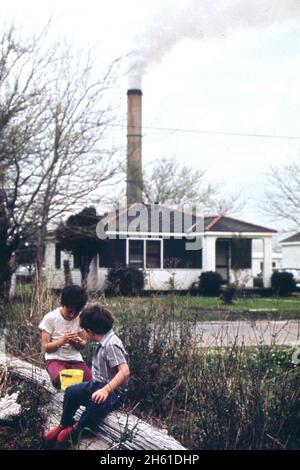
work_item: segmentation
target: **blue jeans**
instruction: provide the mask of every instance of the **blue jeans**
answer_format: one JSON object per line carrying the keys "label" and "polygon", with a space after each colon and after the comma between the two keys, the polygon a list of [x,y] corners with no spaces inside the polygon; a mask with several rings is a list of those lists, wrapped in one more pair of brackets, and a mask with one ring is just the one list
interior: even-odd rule
{"label": "blue jeans", "polygon": [[91,397],[94,392],[104,387],[107,384],[103,382],[91,382],[84,382],[68,387],[65,392],[63,404],[63,411],[60,424],[65,428],[69,426],[75,422],[73,418],[80,406],[85,406],[86,408],[79,420],[75,432],[77,437],[86,428],[93,430],[102,419],[110,412],[120,407],[123,402],[122,394],[116,391],[111,393],[105,402],[98,404],[91,400]]}

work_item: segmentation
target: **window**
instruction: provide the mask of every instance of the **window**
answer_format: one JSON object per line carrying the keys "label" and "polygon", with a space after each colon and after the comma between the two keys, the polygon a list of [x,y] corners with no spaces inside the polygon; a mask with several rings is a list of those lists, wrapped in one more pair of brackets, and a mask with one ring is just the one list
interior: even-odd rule
{"label": "window", "polygon": [[128,264],[135,267],[140,268],[152,268],[161,269],[161,260],[162,240],[128,240]]}
{"label": "window", "polygon": [[189,269],[202,269],[202,249],[196,250],[188,250],[186,246],[188,240],[184,238],[178,239],[171,238],[164,240],[164,268]]}
{"label": "window", "polygon": [[144,266],[144,241],[142,240],[130,240],[129,243],[129,257],[128,264],[135,267],[139,268],[143,268]]}
{"label": "window", "polygon": [[147,240],[146,243],[146,267],[149,268],[160,268],[161,266],[161,242],[159,241]]}
{"label": "window", "polygon": [[100,247],[99,251],[99,255],[98,259],[99,267],[104,268],[111,268],[116,266],[125,265],[126,261],[126,239],[106,239],[99,242]]}
{"label": "window", "polygon": [[231,269],[251,269],[252,265],[252,239],[244,239],[239,238],[231,240]]}

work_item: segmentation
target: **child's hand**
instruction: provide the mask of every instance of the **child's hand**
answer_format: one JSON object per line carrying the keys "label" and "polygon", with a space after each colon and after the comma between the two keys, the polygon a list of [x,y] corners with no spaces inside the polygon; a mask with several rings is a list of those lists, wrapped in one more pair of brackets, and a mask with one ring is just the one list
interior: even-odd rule
{"label": "child's hand", "polygon": [[86,343],[80,336],[76,335],[71,339],[70,338],[69,343],[75,346],[85,346]]}
{"label": "child's hand", "polygon": [[76,333],[67,332],[62,336],[61,341],[62,345],[67,343],[71,344],[70,343],[75,340],[78,336]]}
{"label": "child's hand", "polygon": [[110,393],[109,392],[108,388],[106,386],[101,389],[93,393],[91,399],[96,403],[102,403],[106,401]]}

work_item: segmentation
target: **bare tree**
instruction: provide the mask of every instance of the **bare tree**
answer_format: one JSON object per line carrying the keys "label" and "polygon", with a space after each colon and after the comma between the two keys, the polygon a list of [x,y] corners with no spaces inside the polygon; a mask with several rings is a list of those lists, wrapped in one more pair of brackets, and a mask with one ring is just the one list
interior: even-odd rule
{"label": "bare tree", "polygon": [[107,91],[112,85],[116,77],[117,60],[109,65],[100,78],[93,79],[94,68],[90,56],[83,65],[67,51],[62,56],[53,85],[54,89],[48,99],[47,106],[47,131],[43,137],[43,147],[41,152],[46,175],[42,188],[35,202],[35,213],[39,218],[38,223],[39,227],[38,254],[38,265],[42,265],[43,257],[43,250],[47,225],[51,221],[71,210],[77,210],[90,200],[94,192],[100,187],[109,182],[120,171],[120,164],[117,155],[118,148],[108,147],[105,138],[107,130],[113,119],[113,114],[110,106],[103,102]]}
{"label": "bare tree", "polygon": [[267,175],[268,185],[265,194],[264,202],[262,208],[266,214],[275,219],[284,221],[289,223],[289,228],[294,229],[299,229],[300,221],[300,160],[294,160],[282,167],[271,167]]}
{"label": "bare tree", "polygon": [[8,295],[12,270],[11,257],[20,240],[22,222],[25,218],[31,201],[25,198],[21,209],[20,195],[29,178],[28,165],[25,156],[24,149],[29,146],[30,136],[33,132],[30,125],[39,108],[40,98],[43,94],[47,83],[45,76],[42,72],[45,68],[49,59],[40,54],[35,39],[28,41],[21,41],[15,29],[13,26],[4,31],[0,40],[0,251],[1,255],[0,270],[0,299],[7,299]]}
{"label": "bare tree", "polygon": [[83,205],[100,186],[111,180],[120,167],[116,157],[116,149],[106,147],[105,132],[113,117],[106,95],[108,90],[113,84],[117,71],[117,61],[112,64],[100,75],[95,75],[95,68],[90,55],[82,55],[84,60],[73,55],[71,49],[54,46],[51,50],[43,48],[43,36],[25,41],[19,38],[15,28],[11,28],[0,37],[0,250],[1,254],[0,271],[0,298],[7,298],[12,270],[10,263],[12,254],[17,247],[26,225],[26,235],[28,235],[31,227],[37,238],[38,265],[42,265],[43,249],[47,225],[65,213]]}
{"label": "bare tree", "polygon": [[215,185],[207,182],[206,170],[196,169],[188,165],[180,164],[176,158],[163,158],[156,161],[151,171],[144,178],[144,193],[145,201],[152,203],[157,202],[168,205],[182,206],[185,204],[199,204],[203,205],[205,212],[214,212],[220,214],[234,213],[240,210],[239,195],[226,196],[221,194]]}

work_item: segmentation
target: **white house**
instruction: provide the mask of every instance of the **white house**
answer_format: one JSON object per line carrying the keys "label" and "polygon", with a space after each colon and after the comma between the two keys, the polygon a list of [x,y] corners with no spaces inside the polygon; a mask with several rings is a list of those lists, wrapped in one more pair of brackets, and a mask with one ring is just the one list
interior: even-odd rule
{"label": "white house", "polygon": [[[264,253],[261,251],[253,251],[252,256],[252,272],[253,276],[257,276],[263,272],[263,265]],[[273,250],[272,253],[272,270],[278,270],[282,268],[282,259],[283,257],[282,252],[277,252]]]}
{"label": "white house", "polygon": [[[91,290],[103,290],[108,269],[116,265],[135,266],[144,270],[146,274],[146,290],[169,290],[173,286],[179,290],[187,290],[197,281],[201,273],[207,271],[215,271],[220,273],[225,283],[239,281],[249,287],[253,286],[253,278],[257,273],[253,272],[252,241],[257,238],[263,241],[263,278],[265,287],[269,287],[272,273],[272,237],[276,232],[271,229],[222,215],[218,216],[203,217],[156,204],[152,205],[136,203],[124,209],[99,217],[99,249],[91,264],[88,285]],[[64,286],[64,278],[63,261],[69,259],[73,283],[80,283],[80,274],[76,257],[62,251],[57,243],[54,232],[48,234],[45,257],[45,270],[49,287],[60,288]]]}

